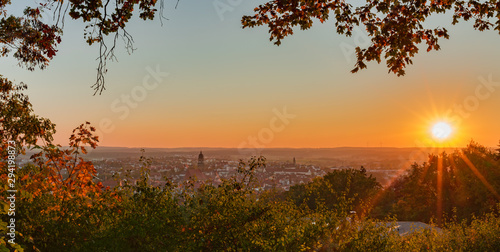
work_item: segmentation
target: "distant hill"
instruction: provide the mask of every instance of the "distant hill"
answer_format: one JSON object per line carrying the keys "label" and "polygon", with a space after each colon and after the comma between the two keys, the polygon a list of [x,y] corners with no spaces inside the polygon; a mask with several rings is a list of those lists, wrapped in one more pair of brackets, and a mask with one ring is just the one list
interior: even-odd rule
{"label": "distant hill", "polygon": [[[187,156],[191,156],[195,159],[201,150],[207,159],[223,159],[232,160],[247,159],[252,156],[259,155],[263,155],[270,161],[291,161],[295,157],[298,164],[310,164],[324,166],[349,166],[358,168],[362,165],[369,169],[394,169],[409,168],[409,163],[426,161],[429,153],[433,153],[446,152],[451,153],[458,148],[442,148],[438,149],[381,147],[348,147],[326,148],[266,148],[257,153],[253,149],[221,148],[191,147],[189,148],[145,148],[146,156],[150,157]],[[123,158],[139,158],[141,154],[141,148],[111,147],[98,147],[86,156],[90,159]],[[28,152],[28,156],[35,152]]]}
{"label": "distant hill", "polygon": [[[251,149],[223,148],[216,148],[197,147],[193,148],[145,148],[146,155],[150,157],[167,156],[173,156],[177,155],[198,157],[197,156],[201,150],[207,158],[227,159],[231,160],[246,159],[253,155],[262,155],[271,161],[290,161],[295,157],[298,163],[306,164],[331,165],[348,165],[355,166],[365,164],[373,164],[373,162],[382,162],[381,165],[390,163],[413,162],[419,162],[426,161],[428,154],[442,152],[444,151],[450,153],[456,150],[456,148],[433,149],[415,148],[375,147],[348,147],[326,148],[269,148],[263,149],[258,153]],[[88,154],[89,159],[114,158],[122,158],[126,157],[137,158],[141,155],[140,148],[108,147],[99,147]]]}

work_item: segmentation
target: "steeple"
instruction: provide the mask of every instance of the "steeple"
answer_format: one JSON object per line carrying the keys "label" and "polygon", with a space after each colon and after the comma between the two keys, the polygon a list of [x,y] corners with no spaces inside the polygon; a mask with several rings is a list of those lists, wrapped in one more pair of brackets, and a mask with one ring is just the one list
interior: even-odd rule
{"label": "steeple", "polygon": [[200,153],[198,156],[198,167],[199,169],[203,169],[204,167],[204,156],[201,150]]}

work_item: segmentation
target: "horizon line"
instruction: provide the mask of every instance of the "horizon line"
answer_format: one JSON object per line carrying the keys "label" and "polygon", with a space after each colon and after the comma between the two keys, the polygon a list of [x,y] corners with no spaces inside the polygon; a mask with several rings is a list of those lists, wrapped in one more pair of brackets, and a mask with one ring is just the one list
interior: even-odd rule
{"label": "horizon line", "polygon": [[[262,150],[271,149],[324,149],[347,148],[392,148],[403,149],[407,148],[438,149],[444,149],[448,148],[449,149],[464,148],[467,146],[424,146],[426,147],[418,146],[405,146],[401,147],[391,146],[347,146],[325,147],[275,147],[253,148],[224,147],[202,146],[198,146],[190,147],[192,146],[174,147],[155,147],[133,146],[97,146],[97,148],[101,147],[110,148],[119,148],[142,149],[232,149],[253,150],[258,149]],[[495,148],[498,146],[484,146],[487,148]],[[66,145],[62,147],[67,147]]]}

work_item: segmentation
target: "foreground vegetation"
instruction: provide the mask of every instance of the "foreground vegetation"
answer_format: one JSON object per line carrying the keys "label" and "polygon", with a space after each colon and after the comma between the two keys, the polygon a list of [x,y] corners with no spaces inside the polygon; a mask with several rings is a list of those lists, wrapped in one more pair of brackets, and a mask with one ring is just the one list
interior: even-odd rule
{"label": "foreground vegetation", "polygon": [[[27,98],[22,92],[25,87],[15,85],[0,77],[1,90],[0,125],[1,144],[0,181],[1,200],[0,251],[213,251],[218,250],[237,251],[305,251],[309,250],[332,251],[419,251],[423,250],[446,251],[464,250],[491,251],[500,247],[500,209],[498,193],[500,189],[500,152],[493,152],[475,143],[456,153],[430,156],[427,163],[414,165],[387,188],[381,188],[380,184],[363,169],[336,171],[309,183],[292,187],[289,192],[259,191],[253,173],[265,165],[264,157],[254,157],[240,163],[238,167],[239,175],[224,181],[218,186],[194,180],[175,185],[167,180],[163,186],[151,186],[148,181],[150,160],[143,154],[140,180],[132,181],[126,177],[118,178],[121,186],[107,189],[94,181],[96,171],[92,163],[82,159],[88,149],[97,147],[98,138],[92,134],[95,130],[88,122],[75,129],[69,140],[69,149],[50,144],[56,127],[48,120],[35,115]],[[38,149],[39,153],[32,156],[32,163],[16,170],[15,233],[15,244],[11,244],[7,228],[10,222],[9,175],[8,162],[9,146],[14,147],[17,153],[23,153],[26,148]],[[435,222],[442,230],[422,230],[402,237],[384,223],[397,220]]]}

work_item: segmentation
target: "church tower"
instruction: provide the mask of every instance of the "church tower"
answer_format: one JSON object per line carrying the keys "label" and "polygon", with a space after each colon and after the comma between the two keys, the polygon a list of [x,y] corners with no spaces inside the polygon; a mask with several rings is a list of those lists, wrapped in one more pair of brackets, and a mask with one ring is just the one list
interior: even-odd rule
{"label": "church tower", "polygon": [[198,156],[198,169],[203,169],[204,167],[204,154],[203,156],[202,151],[200,151],[200,154]]}

